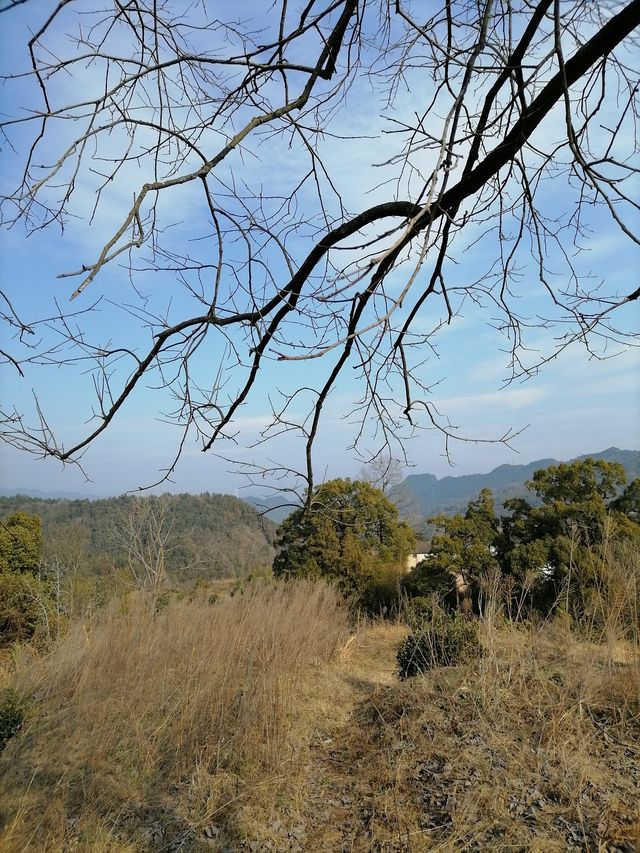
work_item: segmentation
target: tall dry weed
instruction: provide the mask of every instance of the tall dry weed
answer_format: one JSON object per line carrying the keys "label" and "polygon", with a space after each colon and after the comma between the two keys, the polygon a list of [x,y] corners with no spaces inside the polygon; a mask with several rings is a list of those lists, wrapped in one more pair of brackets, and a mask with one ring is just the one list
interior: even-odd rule
{"label": "tall dry weed", "polygon": [[[62,843],[70,818],[77,819],[88,809],[117,826],[117,812],[133,801],[148,802],[171,785],[190,784],[194,822],[209,820],[232,797],[242,796],[247,789],[281,773],[293,749],[292,718],[317,665],[328,661],[346,634],[347,616],[334,590],[323,584],[251,584],[232,597],[174,602],[155,615],[139,595],[111,604],[90,630],[77,623],[45,659],[23,654],[17,657],[13,686],[29,710],[30,729],[7,748],[3,761],[9,784],[6,845],[12,836],[19,841],[36,814],[49,810],[48,832]],[[20,800],[20,787],[31,777],[29,794]],[[20,812],[18,824],[11,821]]]}

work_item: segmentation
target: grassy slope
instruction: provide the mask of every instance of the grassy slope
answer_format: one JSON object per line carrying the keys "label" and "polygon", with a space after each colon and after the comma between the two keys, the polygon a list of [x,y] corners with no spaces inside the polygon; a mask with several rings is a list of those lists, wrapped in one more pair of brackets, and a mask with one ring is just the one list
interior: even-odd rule
{"label": "grassy slope", "polygon": [[[328,731],[324,750],[316,746],[305,808],[308,850],[534,850],[538,851],[603,850],[614,841],[629,851],[640,841],[640,805],[638,664],[613,662],[602,649],[574,642],[569,636],[544,637],[537,633],[507,630],[485,636],[486,654],[480,666],[443,669],[400,685],[383,678],[377,686],[367,684],[346,725]],[[386,636],[376,638],[378,667],[391,650]]]}
{"label": "grassy slope", "polygon": [[402,684],[395,679],[395,650],[406,629],[399,625],[365,624],[349,636],[344,615],[330,592],[308,585],[274,585],[210,604],[205,600],[175,603],[154,620],[136,605],[126,613],[113,609],[99,625],[72,633],[43,661],[22,652],[6,675],[29,706],[28,726],[0,756],[2,849],[122,851],[163,850],[385,851],[458,850],[613,850],[632,850],[640,835],[640,665],[636,649],[615,644],[596,646],[577,641],[560,623],[540,629],[484,626],[485,655],[481,662],[438,671]]}

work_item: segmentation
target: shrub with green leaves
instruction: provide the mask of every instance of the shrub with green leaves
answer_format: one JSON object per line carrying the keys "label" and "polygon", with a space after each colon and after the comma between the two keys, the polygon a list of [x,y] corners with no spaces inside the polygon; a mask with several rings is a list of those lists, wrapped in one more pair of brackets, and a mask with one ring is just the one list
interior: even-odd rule
{"label": "shrub with green leaves", "polygon": [[425,623],[439,618],[438,610],[444,613],[442,606],[442,598],[435,594],[430,595],[422,595],[409,599],[406,603],[404,617],[406,622],[414,633],[419,633],[422,629]]}
{"label": "shrub with green leaves", "polygon": [[0,694],[0,752],[3,750],[7,742],[18,732],[22,725],[24,717],[24,714],[18,703],[18,698],[14,690],[8,689],[2,694]]}
{"label": "shrub with green leaves", "polygon": [[445,612],[435,599],[417,598],[410,603],[407,616],[412,632],[401,644],[397,653],[400,677],[404,679],[415,676],[435,667],[451,666],[478,658],[481,653],[481,647],[478,637],[478,621],[458,613],[451,615]]}
{"label": "shrub with green leaves", "polygon": [[42,551],[42,524],[39,516],[19,511],[9,516],[6,520],[0,522],[0,572],[36,572]]}
{"label": "shrub with green leaves", "polygon": [[54,602],[49,584],[36,578],[30,573],[0,573],[0,648],[8,646],[13,643],[34,640],[48,641],[55,631],[57,616]]}

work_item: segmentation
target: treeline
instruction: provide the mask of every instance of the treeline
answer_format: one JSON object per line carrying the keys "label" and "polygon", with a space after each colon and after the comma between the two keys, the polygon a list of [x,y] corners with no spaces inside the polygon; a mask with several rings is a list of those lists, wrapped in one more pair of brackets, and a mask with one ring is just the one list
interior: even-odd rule
{"label": "treeline", "polygon": [[640,479],[627,484],[625,471],[619,463],[588,459],[538,469],[527,483],[530,499],[518,497],[505,501],[503,515],[496,514],[493,495],[490,489],[483,489],[477,498],[469,503],[465,513],[430,518],[437,531],[431,541],[430,554],[404,581],[410,596],[440,595],[459,608],[461,602],[471,609],[482,612],[483,602],[492,597],[501,601],[510,617],[520,617],[534,613],[546,615],[561,608],[577,622],[595,624],[602,622],[601,601],[618,597],[640,612],[639,592],[622,589],[630,576],[618,570],[626,559],[634,560],[640,550]]}
{"label": "treeline", "polygon": [[[435,594],[448,610],[482,613],[489,599],[513,620],[562,610],[579,623],[602,626],[612,601],[626,602],[618,608],[624,622],[636,620],[640,607],[637,555],[640,551],[640,480],[627,484],[622,465],[590,458],[537,470],[527,485],[531,498],[514,498],[505,502],[505,514],[497,515],[491,490],[484,488],[463,513],[429,519],[436,528],[427,558],[407,575],[407,557],[415,546],[415,535],[383,493],[366,482],[333,480],[316,487],[307,507],[294,511],[278,529],[237,498],[212,494],[124,497],[95,501],[44,500],[22,497],[0,499],[0,584],[5,585],[0,606],[0,633],[5,641],[30,637],[42,623],[47,634],[64,618],[83,614],[121,588],[146,591],[154,605],[171,589],[184,593],[194,582],[272,573],[284,577],[321,577],[336,583],[355,605],[369,613],[394,613],[411,599],[414,612],[420,598],[426,606]],[[637,568],[626,572],[625,560]]]}
{"label": "treeline", "polygon": [[[162,496],[167,505],[164,522],[166,538],[165,557],[166,569],[173,583],[190,582],[202,578],[239,577],[271,565],[276,525],[258,515],[253,507],[243,501],[228,495],[204,493],[199,495],[183,494]],[[124,565],[128,558],[126,540],[128,521],[140,497],[128,496],[96,500],[40,499],[20,496],[0,498],[0,519],[5,520],[18,511],[39,516],[42,523],[43,553],[44,557],[69,557],[78,562],[92,575],[104,575]],[[142,500],[158,501],[154,496]]]}
{"label": "treeline", "polygon": [[530,497],[506,500],[503,514],[497,514],[491,489],[483,489],[462,514],[434,516],[429,521],[437,532],[432,536],[427,557],[407,574],[407,556],[415,545],[415,534],[398,516],[398,511],[377,488],[352,480],[333,480],[315,488],[308,508],[295,511],[281,525],[276,543],[278,551],[273,567],[275,575],[289,577],[323,577],[333,581],[367,610],[393,612],[409,600],[421,599],[427,608],[434,596],[449,610],[482,615],[488,601],[515,620],[538,615],[544,618],[562,609],[580,624],[603,625],[612,600],[622,601],[620,615],[632,622],[640,611],[640,578],[624,569],[625,560],[637,566],[636,556],[640,551],[640,479],[627,484],[625,471],[621,464],[588,458],[537,470],[526,484]]}

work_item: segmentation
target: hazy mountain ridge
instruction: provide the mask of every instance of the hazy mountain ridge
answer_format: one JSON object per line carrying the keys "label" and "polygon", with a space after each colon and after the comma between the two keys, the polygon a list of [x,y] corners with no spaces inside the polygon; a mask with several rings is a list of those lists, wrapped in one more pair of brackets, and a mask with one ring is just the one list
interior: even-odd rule
{"label": "hazy mountain ridge", "polygon": [[[640,476],[640,451],[611,447],[603,451],[579,455],[570,460],[559,460],[550,457],[519,465],[503,464],[486,473],[439,477],[429,473],[409,475],[391,491],[390,497],[398,507],[402,517],[419,526],[427,517],[442,513],[451,515],[465,510],[469,501],[475,499],[483,488],[489,488],[493,491],[497,509],[501,509],[504,501],[512,497],[528,495],[524,482],[531,478],[536,470],[565,461],[583,460],[589,457],[623,464],[628,482]],[[41,515],[45,524],[75,518],[86,520],[100,516],[107,506],[126,500],[126,496],[106,498],[69,493],[55,494],[37,490],[0,489],[0,518],[20,508]],[[226,495],[205,495],[182,494],[170,496],[180,502],[209,497],[219,504],[213,512],[213,519],[221,508],[221,502],[226,504],[226,509],[243,506],[243,524],[250,517],[259,524],[264,523],[266,539],[271,544],[276,526],[293,511],[294,507],[289,498],[278,495],[262,496],[248,495],[241,499]],[[52,508],[55,503],[61,504],[57,510]],[[179,525],[184,530],[184,522]]]}
{"label": "hazy mountain ridge", "polygon": [[502,464],[488,473],[444,477],[440,479],[430,473],[410,475],[391,491],[391,498],[398,505],[401,515],[415,524],[420,524],[424,519],[437,514],[454,514],[465,510],[469,501],[475,499],[483,488],[489,488],[493,491],[497,509],[501,508],[504,501],[510,498],[529,494],[524,483],[531,478],[536,470],[558,464],[562,461],[574,461],[589,458],[621,463],[625,469],[628,482],[640,476],[640,450],[624,450],[612,447],[600,452],[584,454],[569,460],[557,460],[553,458],[539,459],[527,464],[518,465]]}
{"label": "hazy mountain ridge", "polygon": [[24,497],[41,500],[56,500],[60,499],[71,500],[88,500],[92,501],[97,500],[107,499],[108,496],[101,496],[76,492],[58,491],[60,492],[51,492],[42,490],[19,487],[15,488],[4,488],[0,487],[0,497]]}
{"label": "hazy mountain ridge", "polygon": [[252,496],[245,496],[244,500],[257,510],[259,514],[274,523],[279,524],[295,510],[299,505],[290,498],[285,496],[273,495],[259,497],[261,496],[250,495]]}

